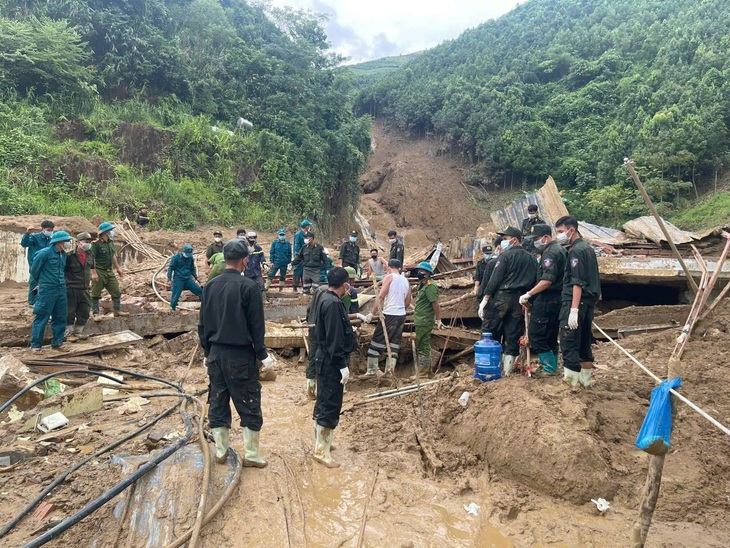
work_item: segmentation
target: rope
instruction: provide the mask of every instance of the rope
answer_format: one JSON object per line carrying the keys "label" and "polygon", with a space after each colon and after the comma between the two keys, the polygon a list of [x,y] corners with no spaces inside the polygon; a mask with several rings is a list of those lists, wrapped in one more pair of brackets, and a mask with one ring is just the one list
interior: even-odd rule
{"label": "rope", "polygon": [[[670,393],[687,405],[727,435],[730,436],[730,429],[726,427],[684,396],[673,389],[670,389]],[[613,339],[593,321],[593,326],[610,342],[619,349],[646,373],[656,381],[660,385],[663,381],[656,375],[640,362],[631,354]]]}

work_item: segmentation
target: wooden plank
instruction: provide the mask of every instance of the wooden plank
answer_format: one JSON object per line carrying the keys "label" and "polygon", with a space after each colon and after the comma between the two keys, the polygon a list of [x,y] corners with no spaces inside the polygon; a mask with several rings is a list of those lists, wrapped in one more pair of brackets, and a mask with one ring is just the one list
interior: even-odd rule
{"label": "wooden plank", "polygon": [[70,351],[68,352],[54,354],[54,357],[64,358],[80,356],[93,353],[120,348],[131,345],[143,340],[143,337],[132,331],[128,330],[92,337],[82,343],[77,343],[69,345]]}

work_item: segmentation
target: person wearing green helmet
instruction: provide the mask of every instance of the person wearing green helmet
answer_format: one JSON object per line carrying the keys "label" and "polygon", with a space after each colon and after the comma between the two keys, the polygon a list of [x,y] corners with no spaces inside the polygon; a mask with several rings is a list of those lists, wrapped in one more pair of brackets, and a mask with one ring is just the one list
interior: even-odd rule
{"label": "person wearing green helmet", "polygon": [[212,255],[208,260],[208,265],[207,280],[208,282],[226,270],[226,266],[223,252],[219,252]]}
{"label": "person wearing green helmet", "polygon": [[44,333],[47,323],[51,319],[52,337],[52,348],[61,351],[67,350],[63,347],[67,316],[67,305],[66,282],[64,273],[67,259],[66,251],[71,249],[71,237],[66,231],[56,231],[50,239],[50,246],[38,251],[35,256],[31,268],[31,274],[37,282],[37,294],[33,310],[35,317],[32,324],[31,335],[31,350],[35,353],[41,353]]}
{"label": "person wearing green helmet", "polygon": [[283,291],[285,284],[286,275],[288,267],[292,259],[292,244],[286,239],[286,232],[283,228],[278,231],[278,238],[272,242],[270,248],[270,254],[269,258],[272,266],[268,273],[265,289],[268,290],[276,275],[279,274],[279,292]]}
{"label": "person wearing green helmet", "polygon": [[124,275],[118,261],[113,241],[115,225],[108,222],[104,222],[99,225],[99,238],[92,243],[91,252],[94,263],[91,273],[92,278],[91,294],[93,319],[97,322],[101,319],[100,315],[99,302],[104,288],[108,291],[112,299],[114,316],[128,316],[128,313],[121,311],[121,289],[115,273],[122,279]]}
{"label": "person wearing green helmet", "polygon": [[430,262],[424,261],[416,266],[416,275],[420,281],[417,291],[414,314],[414,325],[416,336],[416,344],[419,370],[420,374],[428,375],[431,371],[431,334],[435,326],[439,330],[446,328],[441,320],[441,311],[438,300],[439,296],[438,286],[430,279],[434,272]]}
{"label": "person wearing green helmet", "polygon": [[[296,257],[304,246],[306,245],[305,240],[306,235],[310,233],[312,224],[311,222],[305,219],[301,223],[301,228],[295,234],[293,248],[293,256]],[[293,265],[293,290],[296,294],[299,284],[302,279],[304,266],[302,264]]]}
{"label": "person wearing green helmet", "polygon": [[345,305],[345,309],[350,318],[355,318],[359,311],[358,292],[354,287],[354,283],[357,277],[357,273],[353,267],[345,267],[345,270],[348,274],[349,288],[342,297],[343,304]]}
{"label": "person wearing green helmet", "polygon": [[184,289],[191,292],[200,299],[202,292],[202,288],[198,284],[199,280],[196,268],[192,245],[185,244],[182,251],[174,255],[170,261],[167,273],[167,284],[171,291],[170,305],[172,310],[176,310],[180,298]]}
{"label": "person wearing green helmet", "polygon": [[[35,227],[29,226],[23,235],[20,244],[23,248],[27,248],[27,257],[29,272],[30,272],[35,255],[41,250],[50,246],[50,240],[53,234],[54,224],[51,220],[45,219],[41,224],[41,232],[35,233]],[[28,304],[33,305],[35,302],[37,291],[36,292],[37,282],[30,274],[29,281]]]}

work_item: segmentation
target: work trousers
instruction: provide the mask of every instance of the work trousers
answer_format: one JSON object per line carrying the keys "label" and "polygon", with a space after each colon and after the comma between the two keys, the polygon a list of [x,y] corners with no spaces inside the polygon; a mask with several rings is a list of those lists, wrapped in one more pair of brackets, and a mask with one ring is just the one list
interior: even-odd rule
{"label": "work trousers", "polygon": [[594,362],[591,346],[593,340],[592,333],[592,324],[594,316],[594,305],[580,302],[578,314],[578,329],[568,329],[568,320],[572,302],[564,301],[561,307],[559,319],[560,333],[560,347],[562,352],[564,368],[577,372],[581,369],[580,362]]}
{"label": "work trousers", "polygon": [[254,281],[259,287],[260,291],[265,291],[265,283],[263,279],[263,276],[260,271],[256,273],[250,273],[246,274],[246,277]]}
{"label": "work trousers", "polygon": [[29,281],[28,300],[28,304],[34,305],[36,300],[36,292],[33,291],[37,287],[37,282],[32,275],[29,275]]}
{"label": "work trousers", "polygon": [[343,399],[344,387],[341,383],[342,376],[339,370],[348,366],[347,360],[343,360],[342,363],[333,363],[327,358],[323,358],[320,354],[315,361],[317,385],[317,397],[313,412],[313,418],[319,426],[333,429],[338,426]]}
{"label": "work trousers", "polygon": [[52,347],[58,347],[63,343],[65,332],[67,316],[67,298],[65,286],[39,286],[35,304],[33,310],[35,317],[32,324],[31,335],[31,348],[41,348],[43,343],[43,337],[46,326],[50,317],[52,332]]}
{"label": "work trousers", "polygon": [[259,381],[259,370],[253,349],[244,349],[236,347],[229,347],[213,344],[207,358],[207,366],[210,385],[208,398],[209,408],[208,416],[210,428],[225,427],[230,428],[232,419],[230,404],[231,399],[240,419],[240,425],[253,431],[260,431],[263,421],[261,406],[261,385]]}
{"label": "work trousers", "polygon": [[535,354],[542,354],[548,352],[558,353],[558,338],[560,325],[559,320],[561,305],[561,299],[560,292],[555,292],[544,292],[537,294],[531,307],[531,313],[529,329],[529,339],[531,348]]}
{"label": "work trousers", "polygon": [[293,274],[293,287],[295,290],[298,288],[299,284],[303,277],[303,266],[300,262],[300,264],[294,265],[292,270]]}
{"label": "work trousers", "polygon": [[308,363],[306,370],[306,379],[317,379],[316,366],[316,361],[317,355],[318,345],[314,337],[314,329],[310,329],[310,332],[308,338],[309,342],[309,346]]}
{"label": "work trousers", "polygon": [[485,317],[483,321],[481,331],[485,333],[492,333],[492,340],[503,344],[504,327],[502,319],[499,315],[499,313],[496,308],[494,300],[490,299],[485,308]]}
{"label": "work trousers", "polygon": [[[427,367],[431,368],[431,334],[433,330],[433,326],[421,326],[415,325],[416,343],[416,347],[419,358],[419,367],[425,368]],[[420,360],[423,360],[427,363],[421,363]]]}
{"label": "work trousers", "polygon": [[515,356],[519,355],[519,340],[524,334],[525,328],[522,307],[519,302],[519,298],[523,291],[519,289],[509,290],[500,290],[489,300],[493,302],[495,312],[494,316],[486,316],[491,320],[488,323],[486,331],[494,334],[501,324],[503,329],[504,345],[504,354]]}
{"label": "work trousers", "polygon": [[179,278],[175,275],[172,280],[171,295],[171,299],[170,303],[172,310],[175,310],[182,294],[183,290],[187,289],[200,298],[202,294],[202,288],[195,282],[191,276],[184,278]]}
{"label": "work trousers", "polygon": [[[391,351],[391,357],[397,360],[400,348],[405,320],[406,316],[384,315],[384,318]],[[382,323],[378,321],[370,344],[367,353],[368,356],[377,357],[383,352],[387,351]]]}
{"label": "work trousers", "polygon": [[285,281],[287,272],[288,265],[275,265],[269,270],[267,278],[271,281],[273,281],[278,273],[279,275],[279,286],[282,287],[285,285]]}
{"label": "work trousers", "polygon": [[91,298],[88,290],[79,288],[66,288],[67,302],[67,317],[66,321],[67,325],[71,326],[75,325],[80,326],[85,326],[89,319],[91,307]]}
{"label": "work trousers", "polygon": [[302,280],[303,284],[303,293],[310,293],[314,287],[315,290],[319,286],[320,282],[320,273],[321,269],[320,265],[315,267],[304,267],[303,272],[303,276]]}
{"label": "work trousers", "polygon": [[93,299],[97,299],[101,298],[103,289],[106,289],[109,293],[113,300],[119,300],[121,296],[121,290],[117,279],[113,270],[97,270],[98,278],[97,282],[92,280],[90,296]]}

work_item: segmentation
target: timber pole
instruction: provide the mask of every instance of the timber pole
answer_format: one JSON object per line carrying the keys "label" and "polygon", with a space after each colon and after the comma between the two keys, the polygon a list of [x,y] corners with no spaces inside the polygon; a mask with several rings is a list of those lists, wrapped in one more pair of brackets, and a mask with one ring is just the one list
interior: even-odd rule
{"label": "timber pole", "polygon": [[693,294],[697,294],[698,287],[672,239],[667,230],[663,220],[658,213],[636,172],[630,159],[626,158],[624,164],[638,188],[645,202],[660,228],[672,251],[679,262],[686,276],[688,285]]}

